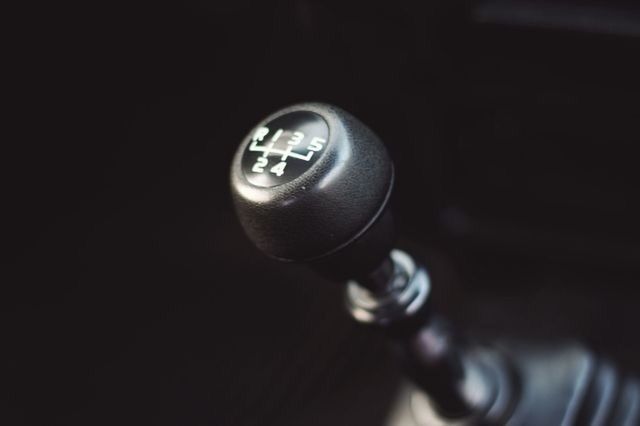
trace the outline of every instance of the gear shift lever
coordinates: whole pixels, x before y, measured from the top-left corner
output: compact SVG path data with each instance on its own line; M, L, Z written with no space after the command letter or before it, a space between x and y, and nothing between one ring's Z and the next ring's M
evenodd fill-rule
M410 377L427 394L439 421L504 423L514 412L517 419L516 382L527 378L511 375L510 360L494 348L461 345L455 342L445 322L432 313L430 305L430 281L427 272L407 253L393 249L394 235L391 215L387 207L394 181L393 166L383 145L371 130L344 110L324 104L306 102L283 109L262 120L245 138L234 157L231 172L232 195L238 216L247 235L259 249L269 256L282 261L306 263L326 277L347 282L346 299L348 309L356 320L380 326L389 334L400 349ZM569 401L582 382L570 376L561 392ZM548 364L554 360L526 361L527 365ZM563 353L557 359L565 360L571 356Z
M459 354L440 321L429 322L431 315L428 305L430 285L427 273L406 253L393 249L393 226L387 206L394 180L393 166L383 145L371 130L349 114L335 107L319 104L301 104L282 110L265 119L248 136L235 156L231 173L233 197L240 221L249 237L265 254L280 260L306 262L324 275L341 280L351 279L347 285L347 305L355 320L382 325L402 343L414 376L425 385L440 409L454 417L471 415L495 399L495 379L488 377L487 368Z

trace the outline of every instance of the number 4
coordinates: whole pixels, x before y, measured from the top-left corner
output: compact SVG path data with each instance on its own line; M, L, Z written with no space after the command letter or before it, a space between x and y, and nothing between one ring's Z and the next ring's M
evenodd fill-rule
M287 164L286 162L282 161L277 164L270 169L270 172L275 174L279 177L283 175L284 174L284 170Z

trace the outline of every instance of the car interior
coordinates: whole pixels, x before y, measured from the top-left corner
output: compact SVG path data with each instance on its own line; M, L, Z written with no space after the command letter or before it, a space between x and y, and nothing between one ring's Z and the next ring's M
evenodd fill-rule
M16 133L3 144L5 221L2 290L3 425L395 425L640 425L640 150L640 3L623 0L407 0L389 1L305 0L146 2L135 0L121 3L22 5L10 39L8 124Z

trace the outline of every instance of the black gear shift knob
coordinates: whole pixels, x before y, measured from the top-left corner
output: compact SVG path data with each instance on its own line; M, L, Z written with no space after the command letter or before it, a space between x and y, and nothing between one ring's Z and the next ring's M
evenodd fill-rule
M302 103L285 108L272 114L257 124L244 139L234 157L231 172L232 195L239 219L248 236L259 249L269 256L280 260L309 262L323 273L334 278L351 278L369 273L380 264L388 254L393 242L392 222L386 208L392 189L394 177L393 167L385 148L373 132L350 114L334 106L318 103Z

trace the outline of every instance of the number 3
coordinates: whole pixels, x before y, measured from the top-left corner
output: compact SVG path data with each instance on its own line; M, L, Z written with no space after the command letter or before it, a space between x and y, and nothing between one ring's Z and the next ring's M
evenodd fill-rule
M304 133L299 131L295 131L288 142L289 145L293 145L294 146L299 144L304 138Z

